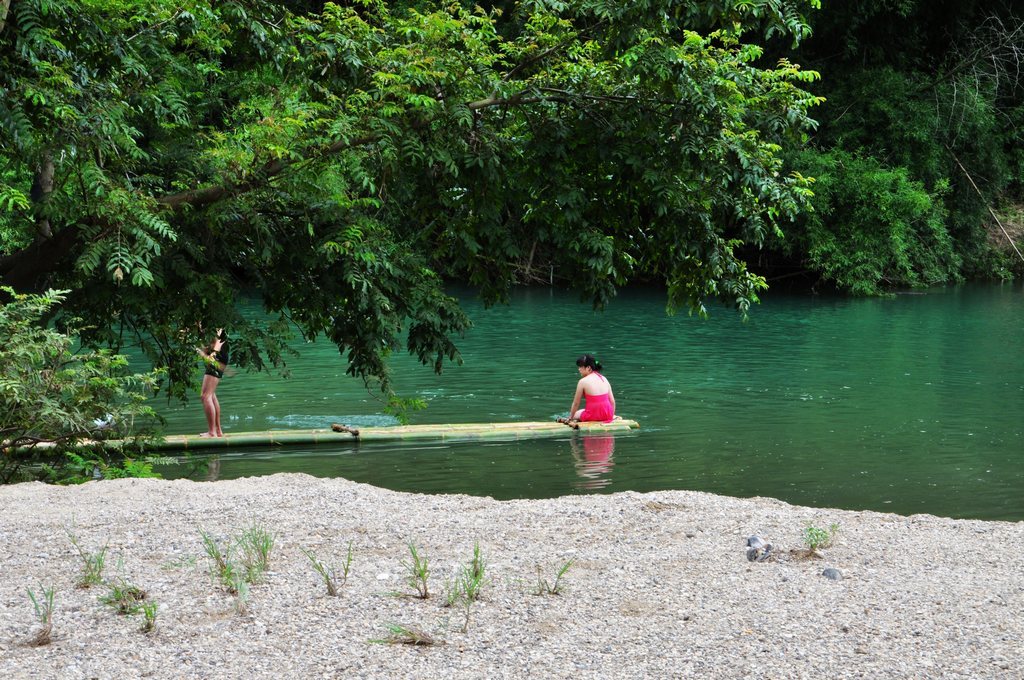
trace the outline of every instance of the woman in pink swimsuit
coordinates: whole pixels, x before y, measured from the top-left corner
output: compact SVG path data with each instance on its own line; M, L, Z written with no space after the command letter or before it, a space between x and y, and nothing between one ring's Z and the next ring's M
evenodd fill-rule
M570 411L570 420L605 422L611 422L615 416L615 400L610 383L600 372L602 367L597 358L589 354L585 354L577 359L576 364L581 377L578 383ZM576 409L585 396L585 408L578 410Z

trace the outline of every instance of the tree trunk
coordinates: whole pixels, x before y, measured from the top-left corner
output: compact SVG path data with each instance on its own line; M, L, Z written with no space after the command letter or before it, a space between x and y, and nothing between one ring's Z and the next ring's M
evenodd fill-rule
M11 2L11 0L0 0L0 32L1 34L5 26L6 19Z
M46 207L53 189L53 183L55 168L52 158L47 151L36 173L30 194L34 204L37 234L35 239L37 243L52 238L52 230L49 219L46 214Z
M38 291L44 288L58 263L70 254L76 245L76 230L68 228L55 235L47 211L47 204L50 200L54 185L55 166L50 153L46 152L36 169L30 193L36 231L32 244L26 248L0 257L0 284L9 286L20 291Z

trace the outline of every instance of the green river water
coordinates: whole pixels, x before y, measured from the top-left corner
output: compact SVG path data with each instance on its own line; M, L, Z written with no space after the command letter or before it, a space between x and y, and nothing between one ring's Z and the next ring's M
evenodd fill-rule
M577 436L513 442L405 442L236 451L214 457L207 477L225 479L287 471L345 478L403 491L484 495L500 499L553 497L566 494L687 489L737 496L770 496L801 505L1024 521L1024 292L1019 284L948 288L878 300L768 294L745 324L728 308L713 309L710 320L664 314L664 293L654 289L625 289L605 312L595 312L571 293L547 288L517 289L509 305L485 309L468 294L462 299L476 325L460 343L465 364L447 366L440 377L408 356L396 356L391 363L398 392L428 400L429 408L412 414L412 423L544 421L567 413L578 375L573 361L584 351L598 354L615 389L619 415L639 421L642 429L619 436ZM335 421L361 427L395 423L359 380L344 375L345 364L333 345L297 343L302 357L288 361L291 377L240 372L223 380L218 390L226 431L326 427ZM206 428L198 397L181 409L160 402L170 433L199 432ZM160 471L169 478L184 473L172 465Z

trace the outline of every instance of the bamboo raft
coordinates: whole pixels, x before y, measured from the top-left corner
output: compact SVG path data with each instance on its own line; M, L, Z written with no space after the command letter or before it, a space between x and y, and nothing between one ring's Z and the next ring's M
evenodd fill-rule
M146 447L159 450L186 450L267 446L310 445L347 443L371 441L437 440L442 441L465 440L515 440L570 435L576 432L583 434L598 434L626 432L640 427L635 420L617 419L609 423L585 422L571 425L555 422L476 423L351 428L337 424L330 429L283 430L231 433L219 438L202 437L198 435L169 435Z

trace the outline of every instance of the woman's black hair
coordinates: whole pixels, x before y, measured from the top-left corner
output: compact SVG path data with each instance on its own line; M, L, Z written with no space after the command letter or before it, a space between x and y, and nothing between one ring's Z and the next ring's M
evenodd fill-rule
M585 354L576 359L576 365L579 367L588 367L597 372L601 372L602 368L602 364L597 357L591 354Z

